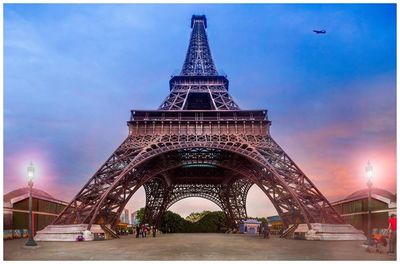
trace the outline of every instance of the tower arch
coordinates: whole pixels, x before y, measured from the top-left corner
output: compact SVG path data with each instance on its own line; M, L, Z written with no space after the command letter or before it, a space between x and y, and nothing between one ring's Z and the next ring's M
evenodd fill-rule
M248 143L227 141L223 144L217 144L211 141L207 142L192 141L181 144L174 144L170 142L151 144L138 154L146 157L135 157L123 172L105 182L102 191L98 182L99 176L94 175L92 179L97 189L97 198L92 197L89 202L84 205L87 191L81 191L82 198L77 197L76 201L81 201L80 207L76 208L70 204L60 216L68 214L72 223L81 221L90 225L97 222L100 216L103 220L108 213L108 221L113 224L129 199L141 186L145 186L146 194L146 206L149 210L150 222L156 223L173 199L179 199L179 195L173 196L174 192L183 186L189 187L204 186L202 195L217 202L231 218L232 222L236 222L246 217L245 201L248 190L252 184L257 184L260 188L269 198L282 218L285 224L300 222L311 223L321 220L304 209L310 207L308 202L314 202L317 197L310 201L298 199L296 186L292 182L288 185L282 176L257 150ZM176 175L183 170L193 173L200 168L215 172L219 172L220 176L212 175L208 178L203 176L197 184L193 178L178 182L183 179ZM119 164L106 164L105 167L118 167ZM236 190L230 195L224 192L228 190ZM232 201L240 202L232 209ZM189 191L180 195L189 195L194 192ZM117 163L125 159L116 159ZM205 192L214 188L214 192ZM305 182L310 180L304 176ZM80 214L73 213L79 210ZM310 191L310 195L316 194ZM91 203L94 199L97 203ZM216 198L218 193L220 198Z

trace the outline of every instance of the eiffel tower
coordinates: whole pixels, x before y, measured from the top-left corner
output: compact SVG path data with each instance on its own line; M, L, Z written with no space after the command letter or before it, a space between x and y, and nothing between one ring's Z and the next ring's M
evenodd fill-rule
M206 32L207 21L205 16L193 15L191 19L191 32L190 41L181 73L169 80L170 93L157 110L132 110L130 119L127 123L129 130L128 136L114 152L94 174L55 220L53 225L42 231L42 236L48 231L78 225L94 232L93 225L111 229L116 225L122 211L134 193L143 185L146 195L145 222L157 227L166 210L177 201L190 197L200 197L212 201L222 209L232 227L237 227L239 222L247 218L246 205L246 197L251 186L257 185L270 200L286 227L302 224L306 230L316 229L313 224L330 224L334 226L345 226L343 220L319 190L275 141L271 136L270 129L271 122L268 118L266 110L242 110L229 94L229 82L226 76L219 75L212 58Z

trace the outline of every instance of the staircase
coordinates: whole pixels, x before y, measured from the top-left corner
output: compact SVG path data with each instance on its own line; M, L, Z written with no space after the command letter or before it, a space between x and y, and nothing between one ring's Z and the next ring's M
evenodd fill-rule
M92 225L90 231L89 236L85 236L84 232L87 231L88 224L73 224L69 225L50 225L46 226L43 230L38 231L34 239L37 241L76 241L78 236L83 235L86 241L90 241L94 239L94 235L100 234L104 234L104 232L100 226L101 225Z
M300 237L304 237L304 239L309 240L359 240L364 241L367 239L363 232L363 231L357 229L349 224L337 224L315 223L311 223L311 228L310 230L306 224L300 224L294 232Z
M119 238L119 236L115 231L111 229L112 228L106 225L101 225L101 228L104 230L106 237L105 239L108 239Z
M297 229L298 225L299 224L294 224L290 226L288 226L290 227L286 229L280 236L280 238L293 238L292 236L295 230Z

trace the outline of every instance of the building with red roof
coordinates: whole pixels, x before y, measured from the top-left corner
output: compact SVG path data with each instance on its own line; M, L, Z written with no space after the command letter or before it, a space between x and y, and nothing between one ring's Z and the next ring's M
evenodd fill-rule
M3 196L4 222L4 238L13 238L22 236L27 233L29 218L29 187L25 187L14 190L8 193ZM55 218L68 204L64 201L59 200L42 190L34 188L32 190L32 213L33 233L35 234L37 230L41 230L52 222Z
M366 188L352 193L345 198L341 200L331 203L334 208L340 213L347 223L351 224L356 228L364 231L367 235L368 215L368 189ZM373 229L373 233L383 229L387 228L390 215L392 214L396 214L396 195L386 190L378 188L371 188L371 228Z

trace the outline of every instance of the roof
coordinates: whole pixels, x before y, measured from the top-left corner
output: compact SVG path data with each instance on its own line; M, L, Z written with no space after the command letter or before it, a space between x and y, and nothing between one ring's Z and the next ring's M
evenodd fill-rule
M396 196L392 193L386 190L378 188L371 188L371 194L376 194L382 196L391 200L391 201L395 201L396 200ZM366 189L362 189L355 192L354 192L345 198L346 199L356 199L368 197L368 194L369 190L367 187Z
M386 190L378 188L371 188L371 197L374 199L379 200L386 203L396 202L396 195ZM367 187L366 189L362 189L352 193L345 198L344 199L333 202L332 204L337 204L347 202L364 199L368 198L369 193L369 189Z
M282 221L281 217L278 215L273 216L267 217L267 221L269 222Z
M253 219L248 219L244 221L243 222L243 223L248 224L261 224L261 222L257 220Z
M12 191L8 193L3 196L3 201L5 202L9 202L14 198L25 194L29 194L29 187L24 187ZM39 189L33 188L32 189L32 195L39 198L40 197L54 199L51 195L44 191Z
M12 191L8 193L3 196L3 201L5 204L8 203L13 204L29 197L29 187L24 187ZM39 199L40 199L53 202L62 204L67 205L67 202L60 200L57 199L52 196L46 192L42 190L34 188L32 188L32 197Z

